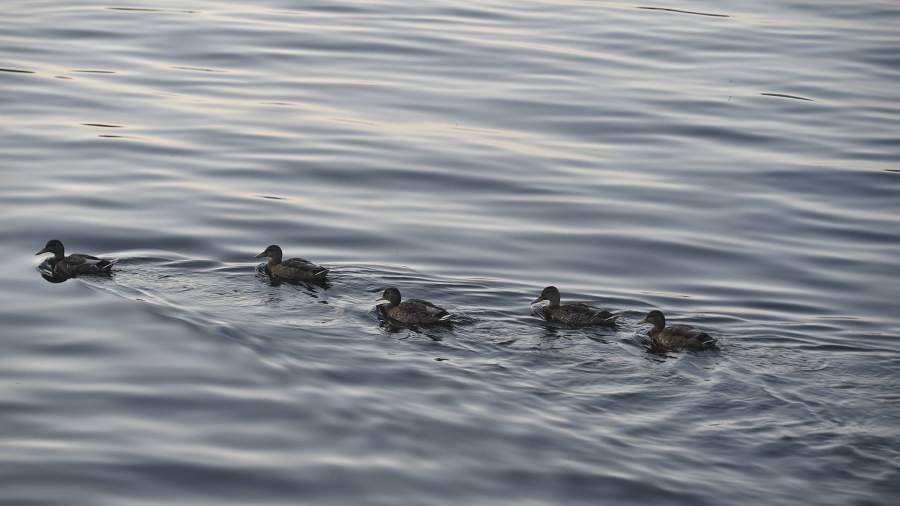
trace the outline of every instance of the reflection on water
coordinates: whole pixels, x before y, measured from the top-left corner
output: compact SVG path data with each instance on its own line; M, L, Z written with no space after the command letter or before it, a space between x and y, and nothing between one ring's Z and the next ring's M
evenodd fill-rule
M0 282L0 502L12 504L201 504L598 504L809 504L891 504L900 470L897 391L900 354L896 274L900 269L897 25L900 7L877 2L694 2L689 6L575 1L315 3L289 1L110 4L79 2L6 2L0 44L1 253L5 267ZM63 282L31 254L51 236L120 261L112 277L83 276ZM387 286L443 306L455 316L450 327L418 328L384 324L373 303ZM721 350L652 353L643 318L652 308L718 337ZM529 303L551 283L571 299L620 314L616 329L548 323ZM330 267L327 285L275 281L251 257L271 242Z
M727 18L731 16L723 14L708 13L692 11L669 8L659 7L654 7L642 6L636 8L640 9L667 12L684 14L688 14L711 17L716 17Z
M759 95L766 96L776 97L783 98L787 98L806 101L814 101L808 98L791 95L779 93L762 93Z

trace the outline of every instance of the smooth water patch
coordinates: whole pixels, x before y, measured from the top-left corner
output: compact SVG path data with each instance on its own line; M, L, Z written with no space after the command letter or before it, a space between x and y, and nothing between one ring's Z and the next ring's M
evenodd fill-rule
M5 262L0 284L0 501L15 504L460 504L597 504L891 504L900 470L898 419L900 229L897 32L900 9L882 2L694 2L690 5L560 1L490 2L462 6L441 1L326 4L287 1L114 3L7 2L0 35L0 149L0 256ZM53 237L72 250L120 259L113 276L45 283L33 253ZM410 329L381 325L373 304L387 286L440 305L455 314L451 327ZM542 321L529 305L548 284L559 287L564 301L583 301L621 314L617 329L570 328ZM719 351L648 354L644 315L660 308L671 322L693 324L720 338ZM327 286L272 283L252 257L271 243L332 269Z

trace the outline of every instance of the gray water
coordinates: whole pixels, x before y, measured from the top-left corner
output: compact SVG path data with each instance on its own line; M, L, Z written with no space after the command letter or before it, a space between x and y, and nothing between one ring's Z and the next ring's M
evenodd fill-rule
M377 2L45 1L5 1L0 9L0 258L0 503L14 505L258 505L891 504L900 492L900 85L900 3L883 1L632 2L592 1ZM459 322L450 329L400 330L380 326L372 303L389 284L452 310ZM567 329L533 317L528 304L550 283L564 296L623 313L618 330ZM652 307L720 337L718 352L648 353L641 318ZM34 254L50 238L62 239L70 251L120 258L115 276L45 283ZM271 243L333 269L330 288L270 284L252 257Z

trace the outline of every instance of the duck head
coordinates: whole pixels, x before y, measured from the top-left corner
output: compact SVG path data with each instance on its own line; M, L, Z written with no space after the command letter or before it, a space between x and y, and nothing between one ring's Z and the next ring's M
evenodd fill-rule
M40 255L46 253L54 253L54 258L58 260L64 257L64 247L61 241L54 239L48 241L44 247L44 248L37 252L36 255Z
M554 286L549 286L543 289L539 297L534 300L531 304L535 304L542 301L549 301L551 307L559 306L560 302L560 293L558 289Z
M389 288L385 289L380 299L375 300L376 306L386 306L393 307L399 305L401 301L401 294L399 290L393 286Z
M648 313L644 319L638 323L648 323L652 324L655 330L660 330L664 328L666 322L664 314L658 310L653 310Z
M255 256L258 258L268 258L270 263L277 264L281 262L283 254L281 248L277 245L272 244L268 246L264 251Z

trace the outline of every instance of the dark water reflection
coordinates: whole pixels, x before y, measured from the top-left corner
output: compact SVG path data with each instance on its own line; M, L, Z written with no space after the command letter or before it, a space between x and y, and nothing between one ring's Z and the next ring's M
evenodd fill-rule
M12 504L600 504L891 504L900 472L898 273L900 269L898 6L874 2L695 2L689 5L640 5L619 2L315 3L275 0L245 4L200 1L108 4L86 1L6 3L0 29L0 203L0 254L6 263L0 283L0 502ZM651 307L715 333L722 346L718 352L649 354L639 321ZM434 302L457 315L451 328L405 329L382 326L372 304L386 285ZM619 329L572 329L546 323L528 305L547 284L559 286L565 297L622 313ZM54 236L76 251L120 259L115 276L42 281L33 252ZM332 269L328 287L273 283L252 257L271 242Z

